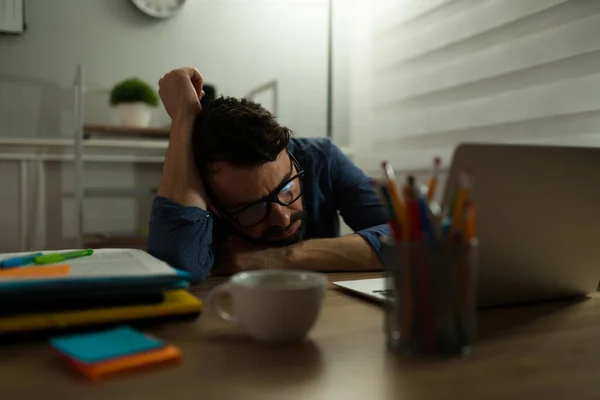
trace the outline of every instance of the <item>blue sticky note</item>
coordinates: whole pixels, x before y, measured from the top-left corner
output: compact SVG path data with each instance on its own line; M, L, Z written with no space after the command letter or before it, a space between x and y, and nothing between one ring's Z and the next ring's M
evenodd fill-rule
M164 342L160 340L152 338L138 331L128 327L120 327L118 328L96 332L57 337L51 339L50 343L52 347L69 357L84 363L94 363L128 355L144 352L160 348L164 346Z

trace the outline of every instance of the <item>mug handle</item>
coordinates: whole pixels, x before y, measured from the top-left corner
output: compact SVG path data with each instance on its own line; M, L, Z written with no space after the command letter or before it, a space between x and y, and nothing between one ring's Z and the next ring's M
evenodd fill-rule
M214 288L209 294L207 300L207 304L210 309L217 314L220 318L229 323L237 324L237 318L223 309L221 301L226 294L231 295L231 286L227 283L223 283Z

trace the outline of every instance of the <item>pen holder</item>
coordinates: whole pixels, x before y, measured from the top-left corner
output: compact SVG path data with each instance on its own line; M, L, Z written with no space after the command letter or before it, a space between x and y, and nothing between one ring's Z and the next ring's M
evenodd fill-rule
M447 356L469 354L476 336L477 254L477 240L473 239L468 243L463 242L447 243L442 241L398 243L386 237L383 248L383 253L386 276L387 293L385 330L389 350L397 354L416 356Z

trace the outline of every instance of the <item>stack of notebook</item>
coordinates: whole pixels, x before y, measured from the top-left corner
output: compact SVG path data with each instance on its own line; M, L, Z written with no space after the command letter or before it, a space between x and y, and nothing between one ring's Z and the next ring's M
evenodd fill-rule
M98 380L115 374L161 364L178 362L181 358L181 352L177 347L167 344L160 340L126 326L89 333L67 336L53 337L50 342L52 348L62 356L72 368L93 380Z
M140 250L132 249L101 249L91 250L50 251L31 254L22 253L10 254L0 254L0 335L33 331L65 329L96 325L198 316L202 307L201 301L188 292L190 274L178 270Z

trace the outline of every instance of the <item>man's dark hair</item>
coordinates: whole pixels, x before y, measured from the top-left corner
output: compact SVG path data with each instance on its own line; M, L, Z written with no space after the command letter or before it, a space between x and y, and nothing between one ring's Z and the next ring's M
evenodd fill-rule
M203 88L202 88L205 93L205 94L201 99L200 103L203 108L205 107L215 99L216 95L216 91L215 86L205 83L204 82Z
M209 173L209 165L215 162L224 161L236 166L257 166L267 162L275 161L280 152L287 148L292 133L288 128L280 126L273 115L267 110L258 104L249 100L221 96L209 103L197 116L194 125L192 139L193 152L197 169L204 179Z

